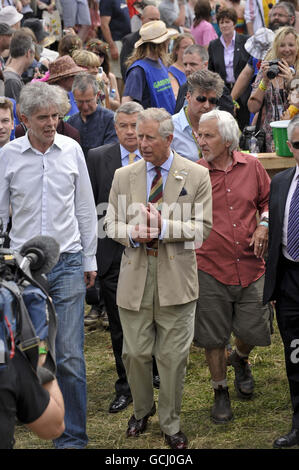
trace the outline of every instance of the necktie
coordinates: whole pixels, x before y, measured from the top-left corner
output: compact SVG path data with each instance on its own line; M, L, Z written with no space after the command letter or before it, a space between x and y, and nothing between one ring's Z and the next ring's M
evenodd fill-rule
M161 172L161 168L157 166L154 167L156 174L152 182L149 197L149 202L154 203L158 209L160 207L158 206L162 203L163 195L163 182Z
M134 161L136 154L134 153L129 153L129 164L135 163L134 162Z
M161 168L156 166L154 167L156 173L153 179L149 196L148 202L155 204L157 209L159 210L159 206L162 202L163 198L163 181L161 173ZM158 247L158 240L154 240L148 243L147 244L147 248L152 249L157 249Z
M288 222L287 237L287 251L291 257L295 260L299 259L299 179L298 177L297 185L292 197L290 205Z

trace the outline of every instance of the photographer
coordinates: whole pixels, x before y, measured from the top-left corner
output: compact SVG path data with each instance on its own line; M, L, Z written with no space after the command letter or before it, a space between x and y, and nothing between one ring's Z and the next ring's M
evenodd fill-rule
M275 152L272 133L270 125L271 122L279 120L288 106L288 86L299 68L299 39L298 35L293 27L287 26L279 29L276 34L271 47L262 63L252 88L252 92L248 102L248 108L250 112L258 113L263 105L262 125L266 132L266 152Z
M56 379L55 379L41 386L36 375L28 360L16 349L14 358L9 361L7 367L0 367L0 449L12 449L14 444L14 430L16 418L23 423L34 433L42 439L53 439L58 437L64 432L64 404L61 392Z

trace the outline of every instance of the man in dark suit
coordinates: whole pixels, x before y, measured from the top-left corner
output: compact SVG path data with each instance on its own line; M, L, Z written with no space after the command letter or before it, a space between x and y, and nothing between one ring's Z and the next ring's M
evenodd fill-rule
M197 71L204 70L208 68L208 64L209 56L206 48L196 44L194 44L185 49L183 56L183 62L185 74L187 78L193 73ZM231 97L230 92L226 86L224 86L222 95L219 99L218 106L219 109L229 112L234 116L234 105ZM177 114L181 110L184 105L186 100L186 96L188 89L187 82L180 86L177 98L176 103L174 114Z
M99 222L97 255L98 267L98 275L101 291L108 315L111 338L118 377L115 385L116 395L109 408L109 412L116 413L127 407L132 401L131 393L121 355L122 355L123 334L120 322L118 308L116 304L116 291L123 246L105 235L102 224L106 211L111 186L115 171L119 168L142 158L137 147L137 140L135 128L138 114L143 109L141 105L133 101L119 107L115 114L115 129L119 142L98 147L89 151L87 159L87 164L98 214L101 218ZM154 369L154 384L158 386L157 370Z
M290 123L288 127L288 145L293 154L296 161L296 166L279 173L272 179L270 195L269 216L269 247L264 290L264 302L271 300L276 300L276 312L277 322L284 346L286 368L293 411L292 428L289 433L275 440L273 446L276 448L291 447L299 444L299 372L298 368L299 324L299 116L297 115Z
M221 77L230 91L232 90L233 86L239 75L247 63L250 56L245 49L244 46L249 36L242 34L235 33L235 26L237 22L237 15L234 9L230 8L223 8L218 11L217 16L217 22L222 33L220 37L210 42L208 47L209 59L208 66L209 70L219 73ZM241 131L249 122L249 112L247 107L247 103L250 93L250 88L240 98L238 102L241 107L237 110L236 117Z
M126 65L126 61L132 53L134 49L135 44L140 38L139 30L138 30L123 37L122 42L122 47L120 55L120 60L121 72L123 80L125 81L126 75L127 66ZM142 10L141 15L141 19L142 25L150 21L160 20L160 13L158 8L153 5L149 4Z

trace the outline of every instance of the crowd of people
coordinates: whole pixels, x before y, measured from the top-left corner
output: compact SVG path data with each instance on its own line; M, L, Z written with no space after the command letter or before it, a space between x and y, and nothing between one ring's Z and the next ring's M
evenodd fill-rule
M116 368L115 394L107 412L118 413L134 403L126 434L131 439L146 431L149 418L155 414L154 388L159 389L158 411L160 427L167 445L173 449L187 449L189 440L181 429L180 416L184 380L191 343L204 349L214 394L211 418L218 425L234 419L227 381L227 366L235 370L235 389L241 398L252 399L255 385L248 356L255 346L270 346L274 311L283 343L293 412L291 431L275 440L274 448L299 446L299 415L298 362L291 359L299 333L299 35L298 1L218 0L1 0L0 7L0 217L9 235L10 247L18 251L26 241L37 235L51 235L60 245L59 261L47 276L47 287L57 313L56 359L58 379L42 386L34 378L29 390L18 384L15 403L6 411L7 389L4 384L11 370L21 375L23 358L19 353L5 372L0 369L0 414L6 439L0 445L13 448L14 421L10 410L42 438L53 439L55 448L85 448L89 442L86 430L87 389L84 353L84 329L102 324L110 333ZM288 119L288 145L294 156L294 167L275 176L272 181L257 157L240 148L241 135L246 126L254 126L258 119L266 134L265 152L275 152L270 122ZM48 18L57 21L55 32ZM9 377L9 391L16 382Z

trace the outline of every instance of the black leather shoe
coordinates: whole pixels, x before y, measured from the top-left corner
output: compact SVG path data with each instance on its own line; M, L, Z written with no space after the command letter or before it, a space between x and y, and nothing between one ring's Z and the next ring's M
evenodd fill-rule
M127 437L137 437L141 434L145 432L147 425L148 419L155 414L156 410L156 407L155 402L152 408L149 413L142 418L138 420L136 419L134 415L132 415L128 423L128 428L126 433Z
M273 446L275 448L287 448L292 447L296 445L299 445L299 429L292 428L292 430L287 434L278 438L274 441Z
M160 379L159 375L154 375L153 378L153 387L157 389L161 388L160 387Z
M114 400L111 403L109 407L109 413L116 413L123 410L124 409L133 401L131 396L119 395L121 396L116 396Z
M184 434L183 432L179 431L179 432L173 435L170 435L164 434L166 444L167 443L171 449L187 449L188 442L187 438Z

